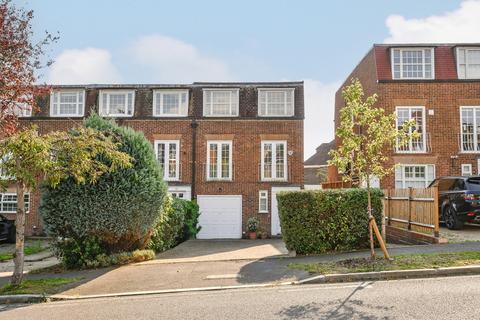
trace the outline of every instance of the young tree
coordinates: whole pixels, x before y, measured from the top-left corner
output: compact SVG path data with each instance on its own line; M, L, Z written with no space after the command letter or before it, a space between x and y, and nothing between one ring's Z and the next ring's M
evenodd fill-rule
M18 125L17 116L27 113L36 108L35 96L49 91L48 86L37 86L38 72L43 68L50 65L53 61L44 61L45 49L48 45L57 40L59 38L47 33L43 39L34 44L31 22L33 18L33 11L25 11L24 9L15 7L10 0L0 0L0 132L7 135L11 134L17 130Z
M131 167L131 157L127 154L118 150L118 144L95 129L79 127L69 132L53 132L43 136L39 135L35 126L13 134L0 141L0 159L3 159L0 167L5 175L14 179L16 183L17 207L15 226L16 226L15 267L11 283L17 285L21 283L23 276L24 248L25 210L24 196L26 191L34 191L42 181L54 187L64 179L73 178L77 184L95 183L100 176L108 172L113 172L117 169Z
M386 163L389 159L387 155L393 147L406 145L410 139L418 137L416 130L409 134L410 129L415 126L414 120L406 121L401 127L397 129L395 113L386 114L384 109L374 106L377 100L376 94L368 97L364 100L364 94L362 86L358 79L353 79L350 85L345 88L342 93L345 100L345 106L340 112L340 124L336 131L337 137L341 139L341 145L328 153L333 157L329 164L336 166L344 181L357 180L366 184L368 196L368 203L367 207L369 219L369 225L371 256L374 257L374 250L373 231L378 239L386 258L390 258L372 213L370 187L371 177L381 178L393 171L394 166L388 167Z

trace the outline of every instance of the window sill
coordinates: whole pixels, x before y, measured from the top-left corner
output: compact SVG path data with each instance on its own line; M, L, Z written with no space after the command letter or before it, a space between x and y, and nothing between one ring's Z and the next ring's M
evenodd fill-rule
M207 179L206 182L233 182L233 179Z

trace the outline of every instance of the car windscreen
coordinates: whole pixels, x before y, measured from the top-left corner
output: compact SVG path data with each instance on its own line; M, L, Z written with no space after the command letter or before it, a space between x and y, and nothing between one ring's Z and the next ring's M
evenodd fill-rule
M467 179L467 189L470 190L480 191L480 177L474 177L476 178L471 178Z

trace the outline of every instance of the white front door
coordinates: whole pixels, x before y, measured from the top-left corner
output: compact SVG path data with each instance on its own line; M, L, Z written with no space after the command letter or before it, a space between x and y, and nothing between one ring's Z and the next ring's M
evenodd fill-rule
M272 200L271 207L271 232L272 236L278 235L281 234L281 229L279 216L278 211L278 207L276 195L278 192L285 191L291 191L300 190L300 187L272 187L271 194L271 202Z
M242 236L242 195L199 195L197 198L200 212L199 221L199 225L201 229L197 236L198 239L240 239Z

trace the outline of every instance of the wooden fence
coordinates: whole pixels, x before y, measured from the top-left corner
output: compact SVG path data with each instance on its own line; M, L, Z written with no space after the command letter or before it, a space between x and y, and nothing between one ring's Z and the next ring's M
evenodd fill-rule
M383 190L384 194L384 209L385 221L387 225L398 228L413 231L430 234L439 237L438 195L438 187L427 188L389 189Z
M334 189L349 188L353 185L352 184L351 182L335 181L332 181L334 182L326 182L321 184L323 190L324 189Z

